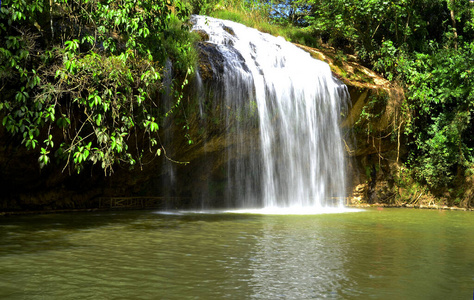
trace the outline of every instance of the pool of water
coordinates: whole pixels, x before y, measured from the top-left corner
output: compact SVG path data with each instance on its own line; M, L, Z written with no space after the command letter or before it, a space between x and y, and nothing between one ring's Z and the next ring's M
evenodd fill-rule
M357 212L311 215L271 215L215 212L201 213L139 211L0 217L0 299L325 299L472 299L474 287L474 216L472 212L396 209L370 210Z

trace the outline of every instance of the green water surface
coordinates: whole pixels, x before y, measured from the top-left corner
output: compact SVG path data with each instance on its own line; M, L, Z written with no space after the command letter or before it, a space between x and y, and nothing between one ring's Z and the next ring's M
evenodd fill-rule
M1 217L0 222L0 299L444 299L473 299L474 281L474 214L470 212L403 209L363 210L363 212L300 216L282 216L218 213L182 213L164 214L148 211L59 214Z

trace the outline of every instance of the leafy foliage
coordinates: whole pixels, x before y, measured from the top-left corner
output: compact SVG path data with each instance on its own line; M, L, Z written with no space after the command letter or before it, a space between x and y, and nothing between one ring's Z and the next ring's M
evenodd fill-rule
M42 167L48 165L54 159L65 162L65 168L71 167L80 172L87 164L99 164L107 175L112 172L114 164L121 162L131 166L140 163L146 153L160 154L163 147L159 139L159 123L172 111L164 111L160 104L161 94L164 90L162 78L167 76L164 66L167 60L171 60L180 82L171 78L168 88L172 90L176 108L179 104L182 96L180 91L187 82L186 78L192 71L194 54L188 29L182 25L189 14L180 1L90 0L45 0L23 1L4 0L0 12L0 111L2 115L2 124L10 134L28 149L39 152L39 162Z
M410 160L415 170L416 176L434 188L448 187L456 176L464 176L464 171L468 169L474 162L473 158L474 140L471 134L474 130L471 120L474 106L474 80L472 76L472 66L474 62L474 43L469 43L458 49L442 49L431 55L418 54L415 60L405 61L402 70L406 80L411 110L416 113L412 121L406 129L412 141L411 143L412 149Z

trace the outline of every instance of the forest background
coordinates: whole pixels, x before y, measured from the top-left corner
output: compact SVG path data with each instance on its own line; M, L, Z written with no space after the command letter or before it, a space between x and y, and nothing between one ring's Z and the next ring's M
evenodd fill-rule
M81 172L94 166L110 176L117 165L139 167L157 156L166 156L166 146L160 141L160 127L164 120L180 108L184 88L194 73L197 55L192 45L198 39L197 35L189 33L189 14L204 14L240 22L268 33L284 36L287 40L313 47L333 47L341 59L354 54L364 65L377 71L390 81L403 87L405 95L401 110L403 114L394 128L402 128L408 152L402 158L397 184L406 188L410 186L450 200L451 205L474 206L474 196L470 191L474 183L474 126L471 121L474 104L474 81L472 71L474 63L474 4L468 0L185 0L150 1L130 0L3 0L0 10L0 130L10 147L25 148L38 158L38 163L43 169L52 164L60 164L64 172ZM173 99L172 106L159 103L159 94L166 94ZM167 71L171 63L174 71L172 78ZM368 108L365 118L374 117ZM182 128L190 128L185 119ZM394 129L392 139L398 138Z

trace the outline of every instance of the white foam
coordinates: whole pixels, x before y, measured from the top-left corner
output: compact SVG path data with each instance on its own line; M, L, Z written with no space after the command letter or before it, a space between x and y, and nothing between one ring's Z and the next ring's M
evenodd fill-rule
M168 211L158 211L154 212L155 214L170 215L204 214L246 214L269 215L312 215L329 214L352 213L365 211L363 209L342 207L288 207L284 208L280 207L258 208L228 209L218 210L220 209L211 210L190 210Z
M224 212L231 213L258 214L265 215L309 215L330 214L334 214L356 212L360 212L364 210L360 209L341 207L290 207L286 208L278 207L269 207L271 208L247 209L228 210Z

